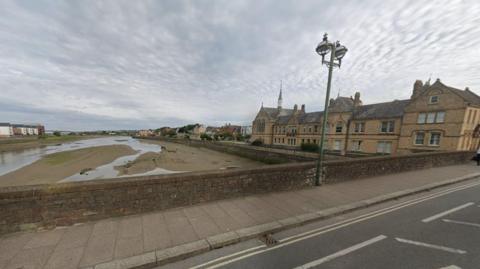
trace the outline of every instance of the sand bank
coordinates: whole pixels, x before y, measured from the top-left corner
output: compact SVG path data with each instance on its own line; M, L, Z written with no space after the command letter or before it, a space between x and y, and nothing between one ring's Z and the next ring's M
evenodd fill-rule
M160 153L155 153L151 152L143 154L133 161L125 165L116 167L121 175L128 175L147 172L157 168L161 168L172 171L196 171L220 169L248 168L262 166L265 164L244 158L203 148L192 147L185 145L160 141L144 140L141 142L157 144L161 145L165 147Z
M126 145L110 145L108 146L101 146L61 152L47 155L35 162L22 168L4 175L0 176L0 186L6 186L27 185L49 183L53 183L86 169L91 168L95 168L102 165L107 164L122 156L135 154L135 151L130 147Z

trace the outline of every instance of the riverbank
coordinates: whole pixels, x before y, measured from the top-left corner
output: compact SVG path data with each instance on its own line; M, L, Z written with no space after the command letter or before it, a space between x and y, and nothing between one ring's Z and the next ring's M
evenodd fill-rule
M61 152L50 154L45 156L41 159L31 164L10 173L0 176L0 187L39 184L54 183L74 174L78 173L85 169L94 168L109 163L122 156L131 155L137 152L127 145L109 145L107 146L99 146Z
M172 171L197 171L221 169L248 168L258 167L266 164L259 162L236 156L215 151L203 148L193 147L175 143L161 141L147 140L142 140L143 143L157 144L163 146L162 152L158 153L149 152L141 155L135 160L125 165L115 167L121 175L128 175L148 172L157 168L161 168Z
M87 139L97 138L101 136L88 135L84 136L76 135L65 135L63 136L47 136L43 138L33 137L11 138L4 138L0 139L0 152L14 151L35 148L40 147L62 143L70 142Z

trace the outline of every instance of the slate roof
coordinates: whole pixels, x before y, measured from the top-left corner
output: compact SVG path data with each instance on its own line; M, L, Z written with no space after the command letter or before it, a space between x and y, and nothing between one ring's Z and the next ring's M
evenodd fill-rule
M336 97L338 98L332 100L329 106L329 111L332 112L338 112L351 111L353 107L353 102L352 98L348 97Z
M395 100L391 102L380 103L360 106L356 108L353 117L355 119L374 119L389 118L393 118L402 117L404 113L404 108L409 104L410 100Z
M299 123L305 124L312 123L319 123L321 122L321 118L323 114L323 111L319 111L321 112L315 112L305 113L299 116Z
M263 110L272 118L276 118L279 116L285 116L290 115L293 113L293 109L286 109L282 108L280 111L280 114L278 108L264 107L263 106Z
M1 123L0 121L0 126L10 126L10 123Z

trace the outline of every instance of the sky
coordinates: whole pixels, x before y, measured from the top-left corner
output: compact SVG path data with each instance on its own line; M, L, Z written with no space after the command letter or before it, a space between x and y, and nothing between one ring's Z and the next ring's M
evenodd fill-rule
M358 90L364 104L410 98L414 81L440 78L443 83L461 89L468 87L480 95L480 0L382 1L378 0L350 1L215 0L109 1L63 1L0 1L0 122L23 123L42 123L50 130L100 130L157 128L163 126L179 126L190 122L218 126L226 123L250 125L261 105L275 107L281 80L283 83L283 107L305 104L307 112L322 110L326 93L327 69L314 49L326 31L331 40L338 40L349 49L340 68L333 71L332 95L352 96Z

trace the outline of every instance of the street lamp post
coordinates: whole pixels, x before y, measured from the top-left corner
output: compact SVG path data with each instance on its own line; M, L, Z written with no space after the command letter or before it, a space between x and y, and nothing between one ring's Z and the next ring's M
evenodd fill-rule
M328 76L327 89L324 109L322 125L322 129L319 152L319 157L317 161L315 179L315 185L317 186L321 185L321 174L323 175L324 144L326 128L327 126L328 108L330 96L330 92L333 69L335 67L340 68L342 59L345 55L348 50L345 46L341 45L339 41L333 43L328 41L327 34L325 32L322 42L320 42L316 48L316 52L322 57L322 64L327 65L328 69ZM327 55L330 50L330 59L325 60L325 56Z

